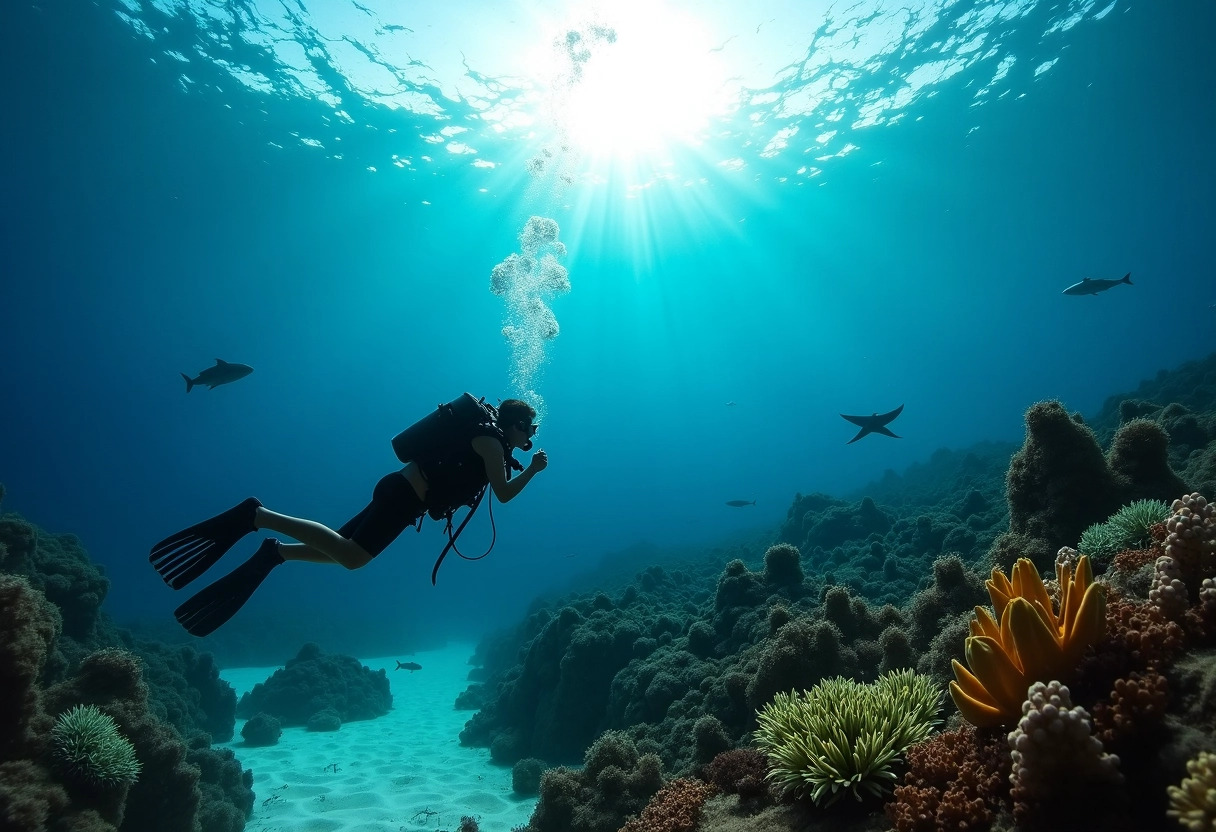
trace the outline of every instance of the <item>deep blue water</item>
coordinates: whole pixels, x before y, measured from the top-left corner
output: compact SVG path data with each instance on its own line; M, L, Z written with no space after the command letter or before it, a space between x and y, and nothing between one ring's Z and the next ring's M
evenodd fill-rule
M840 100L791 116L795 72L787 71L710 129L701 147L672 151L671 166L606 166L573 150L561 157L569 185L526 167L554 142L524 130L492 131L480 100L455 101L421 83L444 117L393 107L343 77L353 46L315 61L342 104L286 87L281 65L224 27L257 5L15 0L0 10L0 70L8 83L0 142L0 475L8 508L51 531L76 533L114 582L106 607L116 618L167 617L178 601L146 564L150 544L253 493L274 509L338 526L365 505L376 479L396 467L388 439L435 406L467 390L491 400L524 393L503 328L512 311L489 290L490 270L512 252L530 215L558 221L572 291L545 299L562 327L530 380L545 405L539 441L551 463L518 500L496 510L497 548L480 563L448 562L435 589L426 578L442 542L436 524L406 534L370 566L357 572L295 564L278 571L248 609L317 620L389 611L408 633L466 633L516 615L538 590L557 584L609 553L636 542L709 544L739 530L777 526L796 492L844 493L945 448L987 439L1020 440L1024 408L1046 397L1091 414L1107 396L1213 349L1216 83L1208 52L1216 9L1209 1L922 5L930 26L850 70L830 54L878 3L801 11L822 34L789 54L840 69ZM888 112L889 123L857 126L868 105L952 55L967 66ZM451 55L487 36L474 4L443 33L419 26L414 43ZM217 357L253 365L254 375L228 386L186 394L179 373L197 374ZM887 411L903 403L897 434L845 445L856 430L838 414ZM331 35L364 7L331 1L291 7ZM1079 299L1060 292L1083 277L1117 278L1130 271L1135 285ZM270 78L264 90L238 83L217 56ZM479 552L491 537L487 516L476 518L463 548ZM453 124L474 154L426 140ZM963 21L987 37L977 51L957 48ZM785 151L762 152L781 127L797 126ZM461 88L478 87L474 50ZM409 26L409 11L384 12L383 21ZM1008 56L1013 68L977 99ZM255 544L248 541L220 566L235 565ZM744 511L725 507L728 499L758 500ZM206 27L186 9L211 9Z

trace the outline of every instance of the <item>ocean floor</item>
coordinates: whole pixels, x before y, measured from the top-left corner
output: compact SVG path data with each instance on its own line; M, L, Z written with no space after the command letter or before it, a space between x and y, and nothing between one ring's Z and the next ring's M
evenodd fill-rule
M247 747L239 735L245 720L237 720L235 742L220 745L231 748L245 768L253 769L256 800L252 817L245 829L251 832L401 832L405 830L458 830L462 815L474 816L483 832L506 832L527 822L536 804L535 798L521 799L512 795L512 769L491 764L488 749L461 747L457 737L473 712L454 710L453 701L466 688L472 646L463 644L406 656L360 660L370 669L386 668L395 705L388 715L374 720L348 723L335 733L308 732L304 727L285 728L277 746ZM220 675L236 689L238 697L269 677L278 667L224 669ZM421 664L420 671L393 670L398 658Z

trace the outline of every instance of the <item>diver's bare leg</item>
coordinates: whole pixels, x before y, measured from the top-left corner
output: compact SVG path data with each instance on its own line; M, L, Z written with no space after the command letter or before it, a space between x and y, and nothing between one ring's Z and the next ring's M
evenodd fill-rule
M278 550L285 560L295 560L320 563L336 563L351 570L366 565L371 559L370 555L359 545L320 523L273 512L263 507L258 507L255 517L255 527L260 530L270 530L300 540L300 545L281 545Z

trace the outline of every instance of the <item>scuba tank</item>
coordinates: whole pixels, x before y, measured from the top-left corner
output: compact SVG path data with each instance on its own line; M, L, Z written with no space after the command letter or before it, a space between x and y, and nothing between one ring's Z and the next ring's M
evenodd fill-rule
M498 410L467 392L451 402L438 405L436 409L394 437L392 443L395 454L402 463L418 462L425 477L428 468L437 473L447 470L453 457L459 459L462 454L467 455L471 436L494 432L501 436L496 423ZM432 519L445 521L448 542L435 562L431 576L432 584L436 583L438 571L449 550L454 550L464 559L477 560L488 555L496 539L496 528L489 549L478 557L466 556L455 548L456 540L482 501L487 487L483 485L473 494L463 494L455 499L436 488L440 483L432 483L433 504L427 509ZM458 527L453 530L453 517L458 505L468 505L470 510ZM522 470L522 466L507 451L506 459L512 470ZM490 514L493 529L492 503Z
M447 404L442 404L429 414L395 436L392 440L392 446L397 457L404 465L416 460L425 467L425 463L440 458L459 444L468 441L470 430L479 425L494 425L497 414L493 407L485 403L484 398L478 399L467 392Z

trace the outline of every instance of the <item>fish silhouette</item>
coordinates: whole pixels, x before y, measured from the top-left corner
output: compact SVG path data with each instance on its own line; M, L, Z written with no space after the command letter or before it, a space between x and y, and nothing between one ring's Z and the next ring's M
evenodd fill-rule
M187 385L186 389L189 393L195 385L206 385L211 389L221 385L233 382L242 378L253 372L253 368L244 364L227 362L217 358L215 366L210 367L199 373L197 378L192 379L184 373L181 374Z
M1087 277L1080 282L1066 288L1062 293L1075 296L1082 295L1094 295L1108 290L1120 284L1132 285L1129 272L1120 280L1106 279L1094 279Z

